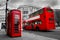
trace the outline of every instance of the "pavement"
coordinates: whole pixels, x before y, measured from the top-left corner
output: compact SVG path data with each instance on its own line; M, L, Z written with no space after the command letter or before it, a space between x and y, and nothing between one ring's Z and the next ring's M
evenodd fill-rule
M15 38L11 38L11 37L7 36L5 30L2 30L0 31L0 40L59 40L60 37L60 34L59 34L59 38L56 38L56 37L58 37L56 34L55 35L54 34L52 34L52 32L40 32L40 31L25 31L25 30L22 32L22 37L15 37ZM58 33L60 33L59 31ZM52 35L54 35L53 37ZM53 32L54 33L54 32ZM55 38L54 38L55 37Z

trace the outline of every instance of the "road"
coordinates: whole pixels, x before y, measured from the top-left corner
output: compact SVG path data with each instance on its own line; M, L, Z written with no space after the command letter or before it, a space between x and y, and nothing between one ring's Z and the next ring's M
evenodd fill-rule
M7 36L5 31L0 31L0 40L60 40L60 29L57 29L53 31L46 31L48 32L44 31L31 31L23 30L22 33L22 37L18 37L12 38L8 36Z

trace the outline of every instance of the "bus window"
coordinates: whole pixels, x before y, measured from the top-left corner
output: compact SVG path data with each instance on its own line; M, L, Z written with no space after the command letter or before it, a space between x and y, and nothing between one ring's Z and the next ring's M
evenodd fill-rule
M38 24L42 24L42 23L41 19L39 22L38 20Z
M38 22L41 24L42 24L42 21Z
M29 21L28 23L27 21L27 25L30 25Z
M38 24L36 21L35 24Z
M50 21L54 20L52 19L54 18L49 18Z
M38 21L36 21L35 24L40 24L40 22Z
M47 9L48 12L53 12L53 10L51 9Z
M35 12L34 14L31 15L35 16Z
M27 25L27 23L24 24Z
M36 24L32 22L31 25L32 25Z
M37 15L37 11L36 13L33 13L33 16L36 16Z
M29 23L25 23L24 25L29 25Z
M30 17L33 17L33 15L30 15Z
M39 12L39 14L42 14L43 13L43 9L40 9Z

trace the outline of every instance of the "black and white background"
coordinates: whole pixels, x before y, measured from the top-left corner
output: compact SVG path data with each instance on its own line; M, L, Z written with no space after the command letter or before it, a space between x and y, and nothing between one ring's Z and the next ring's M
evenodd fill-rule
M27 36L30 32L31 34L42 35L42 36L51 37L53 38L59 39L60 35L59 33L60 33L60 29L59 28L60 27L60 0L10 0L8 1L8 7L7 8L8 8L8 10L12 10L12 9L18 9L22 11L22 13L23 14L22 17L24 18L22 20L25 20L28 19L30 17L28 15L46 6L50 6L54 10L54 13L55 13L56 27L58 27L59 30L57 32L52 32L50 33L49 31L47 34L46 32L33 32L31 31L31 32L27 31L28 33L27 33ZM6 0L0 0L0 31L2 27L2 23L5 23L5 8L6 8ZM1 40L4 40L4 39L2 39L3 37L2 35L0 35L1 38L0 38ZM26 32L25 33L23 32L23 34L26 34ZM21 40L25 40L21 38ZM22 37L25 38L25 36ZM50 35L48 36L48 35ZM39 33L40 33L40 34ZM45 34L44 34L45 33ZM1 36L2 36L2 37ZM31 36L32 37L32 36ZM6 38L5 38L6 39ZM9 38L8 38L9 39ZM13 39L14 40L14 39ZM16 40L17 40L17 39ZM31 40L32 40L32 39Z

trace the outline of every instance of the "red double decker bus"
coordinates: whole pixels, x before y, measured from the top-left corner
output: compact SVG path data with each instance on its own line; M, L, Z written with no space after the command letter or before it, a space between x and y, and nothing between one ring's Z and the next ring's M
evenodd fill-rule
M55 22L54 17L54 13L53 9L52 9L49 7L45 7L29 15L29 19L28 19L24 21L24 25L23 28L27 30L40 30L45 31L54 30L55 28Z

